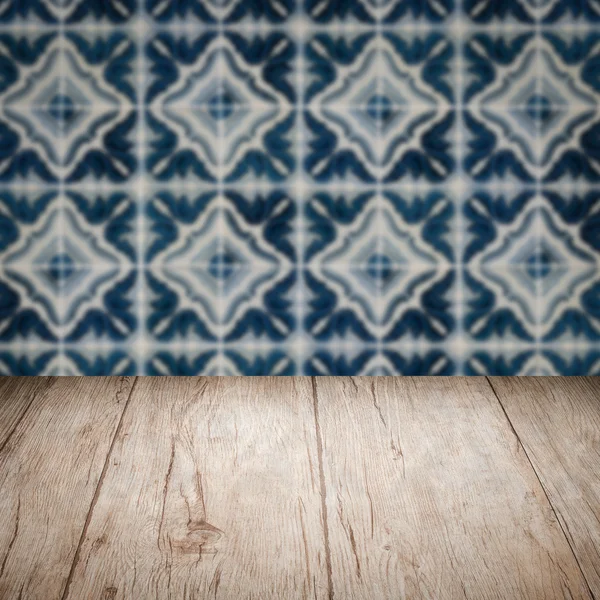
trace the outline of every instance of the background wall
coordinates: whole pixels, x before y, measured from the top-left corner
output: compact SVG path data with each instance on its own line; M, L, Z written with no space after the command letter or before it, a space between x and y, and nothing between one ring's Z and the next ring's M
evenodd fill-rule
M175 374L600 374L600 18L591 0L569 1L421 0L228 0L117 0L95 1L7 0L0 4L0 371L4 374L84 373Z

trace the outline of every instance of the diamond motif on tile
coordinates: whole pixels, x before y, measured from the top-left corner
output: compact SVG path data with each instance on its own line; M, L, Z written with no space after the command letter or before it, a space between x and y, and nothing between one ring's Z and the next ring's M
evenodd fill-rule
M597 101L592 95L578 87L569 73L560 70L548 52L541 52L539 66L533 50L528 53L519 70L510 75L506 75L497 88L491 90L480 99L481 111L484 116L498 125L509 142L515 142L528 162L545 167L560 150L561 146L568 146L585 125L593 118ZM537 77L537 73L542 73L542 77Z
M233 33L222 38L204 37L193 59L169 55L169 66L174 76L165 77L165 86L155 85L149 101L149 120L156 137L148 158L148 170L159 180L167 180L179 175L193 174L203 180L214 181L219 177L227 181L240 179L251 172L256 176L277 180L285 179L290 172L295 157L287 151L290 143L284 140L294 122L290 86L285 79L288 67L279 64L278 51L290 56L293 51L290 41L274 34L250 42ZM164 61L166 39L154 39L149 46L157 60ZM264 64L257 68L255 52L261 52ZM272 43L278 38L279 44ZM178 43L169 38L170 43Z
M540 323L544 328L548 328L560 308L569 302L588 281L595 268L593 255L576 246L570 238L555 225L549 213L543 210L531 212L518 229L504 239L502 245L482 257L481 261L483 272L489 280L499 285L505 298L516 305L527 322L532 325Z
M76 181L107 179L113 182L126 182L136 170L137 162L132 137L137 115L135 109L135 90L130 81L131 68L136 51L132 40L120 31L103 37L66 31L62 38L53 33L22 38L17 35L5 40L5 77L0 84L0 144L5 148L0 158L0 180L9 183L36 180L69 183Z
M335 44L342 41L317 36L311 45L311 56L334 52L330 73L325 71L320 82L312 84L309 88L307 124L313 136L310 145L313 152L308 154L306 165L311 176L318 181L326 181L352 173L365 182L377 179L393 181L408 175L434 180L442 180L447 177L452 165L452 157L445 153L446 144L440 141L452 127L453 115L447 86L444 81L446 69L444 63L450 55L448 40L432 34L424 39L403 41L390 34L380 39L344 40L347 57L334 54ZM315 57L314 71L320 74L320 66Z
M164 100L164 115L173 123L179 125L186 138L194 143L213 170L233 163L267 131L279 114L276 98L272 93L258 86L250 76L244 74L236 65L234 55L225 50L211 56L204 67L191 75L180 88L172 91Z
M204 226L196 231L188 238L186 245L167 254L164 260L164 276L183 290L187 301L202 308L208 319L215 325L229 324L236 316L239 307L252 299L277 272L278 264L276 256L244 237L231 216L223 215L215 211L206 220Z
M41 146L48 160L58 167L62 167L72 162L90 142L94 140L118 114L119 99L114 93L100 85L94 76L82 70L75 57L68 50L61 59L59 51L55 50L37 73L32 74L29 79L24 80L22 85L4 99L4 112L13 124L18 124L26 136L35 144ZM59 78L57 73L65 70L69 74Z
M68 209L62 218L56 210L48 216L23 244L5 257L3 261L8 278L23 288L25 296L44 307L48 317L54 325L65 326L73 324L106 287L119 273L119 257L81 227L76 216Z

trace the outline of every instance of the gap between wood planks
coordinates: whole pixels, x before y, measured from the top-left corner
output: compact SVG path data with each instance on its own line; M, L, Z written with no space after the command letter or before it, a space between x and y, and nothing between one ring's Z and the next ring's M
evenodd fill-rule
M537 479L556 520L559 525L564 537L567 542L584 580L591 597L597 599L589 584L582 566L569 537L564 529L562 519L560 519L556 509L550 498L547 490L525 447L512 422L489 376L484 376L498 402L507 421L519 445L531 467L531 468Z
M313 395L313 409L315 424L315 429L317 448L320 485L321 503L321 518L323 526L324 545L329 599L334 600L331 555L329 539L329 532L327 508L327 494L325 476L323 466L323 445L319 419L318 395L316 382L316 378L312 375L311 380Z
M100 491L108 468L115 443L122 428L123 420L139 378L136 376L133 383L127 398L116 429L108 451L98 483L96 487L78 544L61 599L65 600L68 595L74 572L80 556L82 544L85 539L87 532Z

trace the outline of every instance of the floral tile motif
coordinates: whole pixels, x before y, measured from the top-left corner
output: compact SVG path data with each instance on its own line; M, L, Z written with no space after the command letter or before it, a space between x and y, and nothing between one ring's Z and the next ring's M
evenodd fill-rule
M206 375L600 375L600 123L600 14L591 0L146 0L0 0L0 375Z

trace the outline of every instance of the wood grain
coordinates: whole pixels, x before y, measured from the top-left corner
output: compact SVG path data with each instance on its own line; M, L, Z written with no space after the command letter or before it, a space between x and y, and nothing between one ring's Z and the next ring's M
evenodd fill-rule
M318 426L326 491L327 520L332 572L332 591L335 598L369 599L376 598L474 598L538 599L590 597L586 583L542 489L486 380L477 378L317 378Z
M105 462L106 456L133 382L126 378L65 378L41 381L34 400L0 454L0 599L49 600L61 596L89 509Z
M561 377L517 378L493 377L490 381L509 417L543 485L578 559L584 574L595 596L600 599L600 378Z
M76 600L83 598L171 598L175 599L234 598L276 599L325 597L327 586L311 381L305 378L142 378L135 389L94 510L66 597Z
M44 377L0 377L0 452L3 447L30 406L38 390L45 387L51 386L54 378Z

